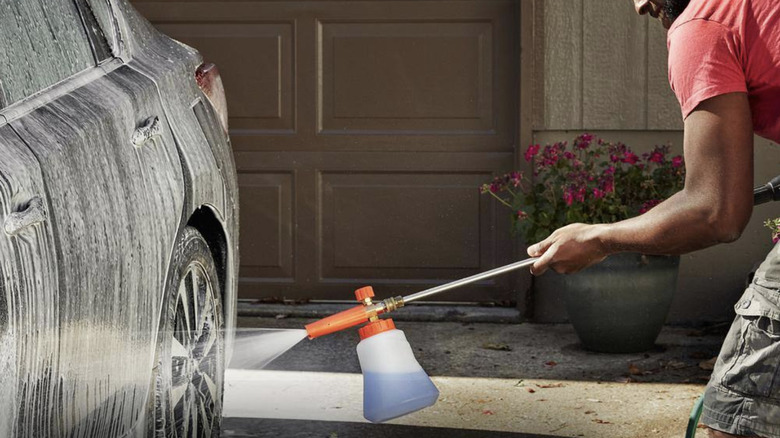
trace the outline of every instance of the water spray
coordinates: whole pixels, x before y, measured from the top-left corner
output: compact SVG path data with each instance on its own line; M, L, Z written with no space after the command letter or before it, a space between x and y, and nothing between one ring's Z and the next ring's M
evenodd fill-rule
M364 392L363 403L364 417L371 422L379 423L414 412L434 404L438 398L439 391L417 361L403 332L397 329L392 319L379 319L380 315L392 312L414 301L512 271L531 266L538 258L530 258L403 297L399 296L375 302L373 288L369 286L356 290L355 295L359 305L305 326L309 338L313 339L365 323L359 330L360 340L357 351L364 378Z

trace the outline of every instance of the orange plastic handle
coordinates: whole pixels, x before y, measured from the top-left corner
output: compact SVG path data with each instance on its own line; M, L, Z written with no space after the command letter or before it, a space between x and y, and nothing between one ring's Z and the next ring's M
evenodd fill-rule
M309 339L313 339L361 324L368 321L369 317L369 313L366 306L360 305L327 317L305 326L309 336Z

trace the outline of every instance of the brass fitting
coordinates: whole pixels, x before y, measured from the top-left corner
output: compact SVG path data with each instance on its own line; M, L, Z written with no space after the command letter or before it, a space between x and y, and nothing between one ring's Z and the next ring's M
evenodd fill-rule
M404 301L402 296L396 296L398 297L393 297L383 300L384 308L384 313L388 313L396 310L404 306Z

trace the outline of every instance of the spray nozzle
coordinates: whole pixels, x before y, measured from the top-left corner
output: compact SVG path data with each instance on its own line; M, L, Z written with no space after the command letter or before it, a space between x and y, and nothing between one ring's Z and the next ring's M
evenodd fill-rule
M404 301L402 297L389 298L379 302L373 302L374 293L372 287L368 286L359 289L355 291L356 299L362 304L357 306L333 315L327 317L305 326L310 339L313 339L358 325L367 322L373 322L378 320L378 316L382 314L390 312L404 306Z

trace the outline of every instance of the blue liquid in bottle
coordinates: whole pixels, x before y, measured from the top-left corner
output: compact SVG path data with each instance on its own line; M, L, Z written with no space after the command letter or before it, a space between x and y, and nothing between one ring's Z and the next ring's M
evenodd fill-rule
M418 372L401 374L364 372L364 417L371 422L378 423L390 420L419 410L434 404L439 396L439 392L424 370Z

